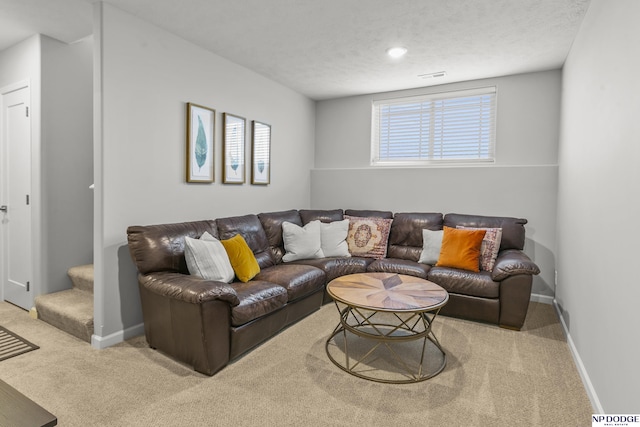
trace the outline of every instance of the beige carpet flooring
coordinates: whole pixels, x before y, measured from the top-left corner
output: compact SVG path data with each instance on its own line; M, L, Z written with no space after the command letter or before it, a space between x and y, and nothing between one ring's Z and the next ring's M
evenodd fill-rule
M573 361L553 306L532 302L523 331L516 332L489 325L440 316L435 320L434 330L447 353L447 366L439 375L418 384L395 385L371 382L347 374L331 363L325 352L325 341L339 319L334 305L327 305L228 366L213 377L204 376L148 347L142 336L103 350L95 350L88 344L41 321L29 318L28 313L5 302L0 302L0 324L41 347L37 350L0 362L0 378L57 416L60 426L351 426L590 426L593 411Z

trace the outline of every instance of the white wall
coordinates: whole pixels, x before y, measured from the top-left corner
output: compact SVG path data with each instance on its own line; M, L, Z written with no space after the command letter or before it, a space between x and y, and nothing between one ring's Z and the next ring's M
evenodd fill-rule
M35 80L39 83L40 77L40 35L35 35L23 41L0 52L0 87L4 87L9 85L26 79Z
M41 36L42 58L42 151L43 225L43 244L45 248L43 283L42 293L49 293L71 288L71 283L66 271L71 267L93 263L93 194L89 187L93 181L93 122L92 106L93 100L93 76L92 72L93 42L91 37L69 45L45 36Z
M395 211L450 212L523 217L528 219L525 252L540 266L542 273L534 279L533 293L552 297L554 290L557 167L561 82L561 71L556 70L411 90L351 97L317 102L316 127L315 168L311 175L311 203L313 208L358 208L381 209ZM371 101L380 99L456 90L496 85L498 99L496 161L494 165L405 168L370 167Z
M313 165L315 104L307 98L285 87L211 53L122 11L108 4L98 3L96 7L96 43L95 143L96 221L94 231L95 244L96 294L94 346L100 347L119 340L130 332L138 333L142 321L136 276L126 244L126 228L131 225L176 222L288 209L309 207L310 170ZM221 183L221 112L227 112L245 117L248 121L259 120L272 125L272 161L271 184L267 186L241 185L225 185ZM217 109L215 184L189 184L185 182L185 141L186 101ZM251 143L247 130L247 151Z
M558 282L556 298L576 352L592 385L592 399L601 412L640 414L640 403L637 386L640 382L638 327L640 323L640 311L637 307L640 295L637 273L640 233L635 224L640 215L640 205L637 200L640 189L640 169L637 162L640 157L640 121L637 116L640 111L640 58L637 54L640 36L637 18L640 14L640 2L634 0L592 1L564 68L564 79L561 137L559 161L558 222Z

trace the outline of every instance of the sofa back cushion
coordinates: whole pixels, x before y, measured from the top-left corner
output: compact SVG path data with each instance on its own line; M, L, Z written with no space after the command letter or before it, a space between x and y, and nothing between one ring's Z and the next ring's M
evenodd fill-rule
M437 230L441 230L443 226L443 217L442 213L395 213L392 223L389 238L388 258L396 258L410 260L417 262L423 249L422 229Z
M133 260L138 270L142 274L164 271L177 272L185 274L189 274L184 256L186 235L197 240L205 231L217 238L218 234L215 221L211 220L188 222L143 226L130 226L127 230L128 245Z
M288 222L302 227L302 220L297 210L288 210L290 211L285 211L265 213L258 214L258 217L266 234L271 252L275 263L278 264L282 262L282 258L285 252L284 248L282 224L284 222Z
M337 209L333 210L298 210L299 214L302 221L303 226L314 220L318 220L325 223L336 221L340 221L344 219L342 209Z
M261 270L262 269L275 265L275 261L270 250L268 238L257 215L250 214L242 216L222 218L216 219L218 230L219 239L224 240L229 239L238 234L242 236L254 254Z
M348 209L344 211L344 215L358 217L374 217L386 219L392 219L394 214L390 211L370 210L364 210Z
M460 226L479 228L502 228L502 236L500 246L500 251L510 249L514 249L523 250L525 241L525 230L524 226L527 222L526 219L510 217L499 217L460 214L451 213L444 216L444 225L453 228Z

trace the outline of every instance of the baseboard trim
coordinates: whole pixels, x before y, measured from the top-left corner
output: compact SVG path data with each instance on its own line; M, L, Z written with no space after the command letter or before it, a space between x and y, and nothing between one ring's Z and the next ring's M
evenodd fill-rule
M556 299L554 297L553 301L553 305L560 320L568 345L576 366L593 408L595 414L606 414L602 406L588 374L570 334L560 308Z
M91 344L93 348L99 349L103 349L114 345L136 336L144 334L144 323L139 324L103 337L94 334L91 338Z
M543 295L539 294L531 294L530 301L542 303L550 305L554 305L554 297L552 296Z

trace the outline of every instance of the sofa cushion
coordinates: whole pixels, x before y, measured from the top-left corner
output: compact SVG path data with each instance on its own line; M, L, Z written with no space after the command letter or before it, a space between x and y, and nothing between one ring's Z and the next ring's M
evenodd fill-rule
M285 306L288 300L288 294L286 289L279 285L268 282L255 280L246 283L238 282L234 283L233 285L239 300L239 304L235 306L231 307L231 325L238 326L268 314Z
M383 272L409 275L426 279L431 266L424 264L420 264L410 260L389 258L385 258L376 260L368 266L367 271L370 272Z
M287 211L264 213L257 214L259 219L265 232L272 254L275 263L277 264L281 263L284 252L284 247L282 227L284 221L301 226L303 225L299 214L297 210L289 210Z
M480 257L480 269L484 271L492 271L498 254L502 235L502 229L498 228L483 228L486 232L482 241ZM461 226L456 227L460 229L477 229L477 228Z
M462 269L476 272L479 271L479 266L480 250L483 238L486 233L486 230L467 230L444 227L444 230L440 254L436 266Z
M275 265L275 261L272 255L266 234L257 215L250 214L244 216L221 218L216 220L220 240L226 240L238 234L242 235L244 239L253 252L261 269Z
M138 276L141 293L148 292L146 296L157 302L161 300L167 301L172 300L180 301L190 304L202 304L217 300L225 301L232 306L239 304L239 300L233 284L228 284L220 282L214 282L203 279L199 277L175 272L161 271ZM155 296L161 297L157 300Z
M387 257L392 258L409 259L407 260L418 261L423 249L423 240L422 229L435 230L442 230L443 217L441 213L395 213L389 236L389 244Z
M444 230L434 230L422 229L423 243L423 247L418 262L425 264L435 265L438 260L441 249Z
M260 272L260 267L253 253L242 236L243 235L238 234L231 238L221 241L229 258L231 265L236 276L240 281L247 282Z
M142 274L147 274L152 272L167 271L188 274L184 251L185 246L184 237L198 238L206 231L214 237L218 237L216 222L212 221L200 221L144 226L131 226L127 228L127 234L129 250L138 270Z
M355 217L345 216L349 221L349 232L347 238L347 243L352 256L377 258L378 259L386 257L388 238L392 219L387 219L375 217Z
M321 246L323 257L331 257L342 256L349 257L351 256L346 239L347 239L349 228L349 219L345 219L341 221L335 221L328 223L320 223Z
M344 211L344 215L348 216L365 217L375 217L387 219L392 219L394 214L390 211L370 210L364 210L348 209Z
M375 260L373 258L351 257L333 257L331 258L326 258L306 260L295 261L295 264L301 264L313 266L320 269L325 272L326 277L325 279L327 283L337 277L349 274L362 273L366 272L368 265L372 263Z
M303 259L324 258L321 246L320 221L316 220L310 222L303 227L287 222L282 222L283 237L285 252L282 261L287 262Z
M491 273L482 271L480 272L473 272L466 270L456 269L444 267L433 267L428 272L427 279L441 286L446 290L451 293L487 298L499 298L500 291L500 286L499 282L494 282L491 278Z
M205 279L229 283L234 279L235 274L227 253L222 243L206 232L199 239L195 239L185 236L185 257L190 274L198 276Z
M523 250L525 241L525 230L524 225L527 224L527 220L522 218L504 217L481 216L477 215L453 214L446 214L444 218L444 225L450 227L463 226L479 228L502 228L502 237L500 247L500 251L508 249L516 249Z
M316 220L326 223L336 221L340 221L344 219L343 213L342 209L328 210L303 210L298 211L302 221L303 225L305 225L310 222Z
M313 266L297 264L281 264L262 270L255 278L255 280L261 280L275 283L285 288L288 294L288 301L292 301L323 289L325 282L325 273L321 270Z

